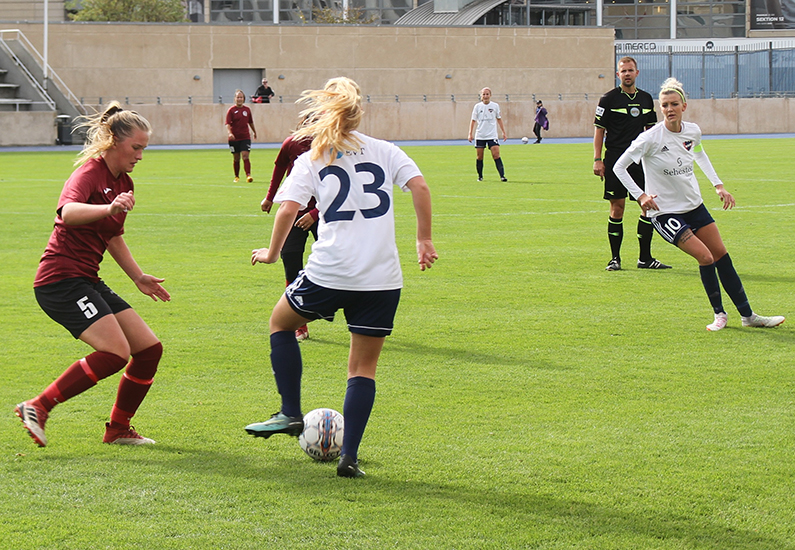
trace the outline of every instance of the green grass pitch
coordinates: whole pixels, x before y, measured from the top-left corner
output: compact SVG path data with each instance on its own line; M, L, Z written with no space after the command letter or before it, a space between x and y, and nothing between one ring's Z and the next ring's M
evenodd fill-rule
M738 207L726 212L700 172L703 193L757 313L791 317L777 329L744 329L728 298L729 326L717 334L704 330L713 317L693 259L655 236L653 254L674 269L658 272L636 270L635 205L627 207L623 271L608 274L607 209L599 179L591 174L591 144L506 145L501 148L509 183L500 183L492 162L487 158L484 183L477 184L472 146L407 147L431 185L434 205L434 241L441 258L429 272L418 271L414 249L415 222L408 193L396 197L396 219L405 283L394 334L387 341L379 366L377 401L359 455L366 479L337 479L334 464L315 463L303 454L294 438L252 439L242 428L277 411L279 402L269 365L268 316L284 287L282 265L249 265L251 249L267 245L273 217L259 211L277 150L255 149L252 154L254 184L232 184L231 158L227 150L147 151L135 171L137 206L127 221L126 240L144 271L163 277L174 301L156 304L138 292L109 256L100 275L135 307L163 341L165 352L156 380L133 425L158 444L140 449L100 444L118 384L118 375L55 409L47 425L48 448L38 449L12 413L15 403L34 397L72 362L90 351L39 310L31 288L37 262L48 238L59 192L71 171L75 152L0 152L0 502L0 549L315 549L650 549L795 550L795 359L794 254L793 139L715 139L704 145ZM314 322L304 344L303 408L342 408L349 335L341 316L334 323Z

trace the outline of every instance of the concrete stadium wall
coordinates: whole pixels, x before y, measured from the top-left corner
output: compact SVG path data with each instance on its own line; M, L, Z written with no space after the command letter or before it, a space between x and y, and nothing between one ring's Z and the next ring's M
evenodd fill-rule
M55 23L49 25L49 63L78 97L92 98L157 97L203 97L213 101L213 69L264 69L277 95L297 97L304 89L320 88L328 78L343 75L357 80L365 93L373 96L414 95L467 95L474 99L482 86L491 86L496 96L509 94L596 93L613 84L613 30L608 28L500 27L434 27L280 26L155 24ZM36 48L43 48L43 26L39 24L18 25Z
M479 89L488 84L501 107L509 137L531 136L535 109L531 94L543 99L552 121L548 137L592 137L594 108L599 95L613 86L613 37L611 29L480 27L428 28L323 26L319 27L291 27L228 25L66 24L50 24L50 64L78 97L144 101L130 106L149 119L154 128L151 144L218 144L227 140L223 120L229 105L212 104L213 69L265 69L277 94L296 98L304 89L321 87L327 78L343 75L356 79L365 93L374 96L414 96L412 101L366 103L362 132L390 140L465 140L471 112ZM791 98L691 100L685 119L697 121L706 134L765 133L795 132L795 102ZM0 145L53 144L57 135L53 120L24 118L31 113L11 113L1 120ZM252 106L260 142L279 143L295 128L299 107L290 102ZM43 47L42 25L27 24L18 26L37 49ZM156 104L155 97L181 98L178 104ZM208 98L206 102L187 103L188 96ZM439 97L426 102L417 99L422 93ZM456 101L437 99L455 95Z
M51 145L55 143L57 131L56 126L55 112L0 112L0 146L16 146Z
M365 115L360 129L365 133L387 140L462 140L466 138L473 102L451 102L436 102L370 103L365 105ZM684 119L698 123L705 134L716 135L747 133L795 133L795 98L769 98L765 99L718 99L690 100ZM217 144L226 142L224 119L228 106L215 104L181 105L164 105L148 104L130 106L149 120L153 127L152 144ZM54 144L56 136L54 113L39 112L0 113L0 146ZM543 133L547 138L592 137L594 110L598 97L588 101L544 100L550 119L550 131ZM279 143L293 130L298 119L299 107L289 103L251 106L260 143ZM532 137L535 106L531 101L501 102L504 121L509 138Z
M365 104L365 114L360 130L367 134L387 140L447 140L466 139L474 102L417 102L373 103ZM146 105L131 106L150 121L155 129L150 143L223 143L226 139L224 117L229 105L184 105L182 106ZM580 137L593 135L593 119L597 97L592 101L544 101L550 113L551 125L547 137ZM299 106L292 104L250 105L258 134L258 142L274 143L282 141L295 127L298 120ZM500 103L507 132L513 138L532 135L536 104L530 101Z
M365 115L360 129L367 134L387 140L451 140L466 139L472 109L474 102L403 102L397 103L371 103L365 105ZM716 135L746 133L795 133L795 98L770 98L766 99L720 99L690 100L685 119L699 124L705 134ZM223 121L228 105L196 105L188 106L140 105L133 107L152 123L154 130L151 143L190 144L225 143L226 133ZM598 97L588 101L544 100L550 119L550 130L543 135L550 138L577 137L592 137L594 112ZM280 143L295 127L299 108L292 104L251 105L258 134L258 142ZM531 101L501 103L504 121L509 138L532 137L535 107Z

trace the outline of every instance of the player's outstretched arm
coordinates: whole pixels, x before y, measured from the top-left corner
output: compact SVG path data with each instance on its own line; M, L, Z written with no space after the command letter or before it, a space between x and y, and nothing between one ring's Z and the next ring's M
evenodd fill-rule
M107 250L122 269L135 284L141 292L150 297L155 301L159 299L165 302L171 299L170 294L160 283L164 282L164 279L145 274L134 259L132 254L122 236L115 236L108 243Z
M430 190L422 176L416 176L407 182L407 186L411 192L415 211L417 218L417 246L418 262L421 270L429 269L438 258L438 255L432 242L432 211Z
M296 216L301 206L299 203L292 201L285 201L280 206L275 216L269 248L255 249L252 252L251 262L253 266L257 263L275 263L279 258L281 250L288 235L292 228Z

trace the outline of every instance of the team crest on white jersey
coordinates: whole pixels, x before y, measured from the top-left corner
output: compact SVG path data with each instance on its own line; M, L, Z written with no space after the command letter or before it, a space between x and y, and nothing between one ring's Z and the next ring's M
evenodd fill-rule
M693 145L693 141L691 140L687 140L683 142L683 146L684 146L686 150L690 151L692 149Z

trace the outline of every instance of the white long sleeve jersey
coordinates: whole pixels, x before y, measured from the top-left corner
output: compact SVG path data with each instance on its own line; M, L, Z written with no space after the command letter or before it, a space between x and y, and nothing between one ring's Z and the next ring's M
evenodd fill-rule
M723 185L701 145L701 130L697 124L683 121L681 132L675 133L668 130L663 120L636 138L615 164L614 172L633 198L637 199L643 192L626 170L632 162L642 163L645 179L645 193L651 196L656 195L655 202L660 210L648 210L647 217L654 217L661 213L685 213L697 208L703 201L697 180L694 173L694 160L714 186Z

